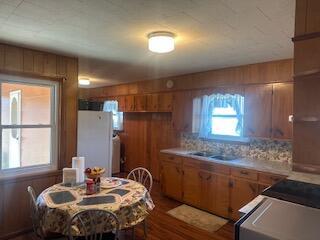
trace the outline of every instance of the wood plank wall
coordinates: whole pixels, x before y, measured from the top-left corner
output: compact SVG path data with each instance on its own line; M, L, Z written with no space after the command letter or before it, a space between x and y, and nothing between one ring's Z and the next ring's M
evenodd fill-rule
M78 88L78 60L74 58L62 56L46 52L39 51L6 44L0 44L0 73L5 74L51 80L60 82L61 90L61 103L59 149L59 169L71 165L71 159L76 153L77 129L77 110ZM47 187L57 182L61 181L61 170L46 173L7 178L0 177L0 239L6 239L31 229L31 220L29 216L29 198L26 190L28 185L33 185L38 194Z
M295 170L314 173L320 173L320 140L319 136L320 128L320 103L319 99L320 85L320 9L320 0L296 0L296 7L295 36L293 39L294 45L294 112L295 120L293 124L293 162Z
M174 91L196 89L202 89L211 88L219 86L242 85L245 84L281 82L292 81L293 65L292 59L281 60L247 65L203 72L196 73L172 77L137 82L106 87L87 89L80 88L79 95L82 98L86 99L92 97L102 97L123 95L153 93L157 92ZM168 80L173 81L173 86L170 90L165 86Z
M195 93L200 89L211 89L217 87L226 86L230 92L233 88L238 89L239 85L263 83L286 82L292 81L292 74L293 68L291 59L275 61L223 69L161 79L137 82L108 87L104 87L91 89L80 89L80 98L86 99L103 100L109 96L113 96L137 94L141 94L187 90L191 90ZM172 122L172 113L124 113L124 130L120 135L121 140L126 149L126 160L125 169L129 171L134 168L140 166L148 168L151 172L155 180L159 180L159 151L166 148L177 147L180 145L180 133L174 130ZM169 89L165 86L168 80L172 80L174 84L173 88Z

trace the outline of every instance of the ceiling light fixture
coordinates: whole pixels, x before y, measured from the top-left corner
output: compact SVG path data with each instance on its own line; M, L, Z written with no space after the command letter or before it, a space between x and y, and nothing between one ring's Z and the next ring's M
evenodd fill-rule
M163 32L153 32L147 35L149 40L148 42L149 50L156 53L165 53L173 51L175 48L174 34L170 32L165 32L161 31Z
M80 79L79 80L79 85L87 86L90 85L90 80L86 78L82 78Z

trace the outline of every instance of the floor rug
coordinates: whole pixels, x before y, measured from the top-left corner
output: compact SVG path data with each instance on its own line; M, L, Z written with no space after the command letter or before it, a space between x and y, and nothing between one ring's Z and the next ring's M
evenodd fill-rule
M170 215L174 217L191 225L199 228L209 232L215 232L228 222L229 221L225 219L206 212L192 207L184 204L166 212Z

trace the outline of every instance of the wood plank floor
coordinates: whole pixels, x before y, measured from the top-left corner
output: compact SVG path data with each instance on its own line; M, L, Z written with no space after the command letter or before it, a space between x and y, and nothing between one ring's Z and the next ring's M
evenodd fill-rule
M160 192L160 187L158 183L155 183L151 194L154 202L156 206L148 218L148 235L147 240L233 240L233 223L229 222L215 233L210 233L194 227L170 216L166 212L180 205L181 203L162 196ZM143 240L143 229L141 226L137 226L135 233L135 240ZM37 238L31 233L14 238L13 240L32 240ZM131 231L121 232L120 240L131 239Z

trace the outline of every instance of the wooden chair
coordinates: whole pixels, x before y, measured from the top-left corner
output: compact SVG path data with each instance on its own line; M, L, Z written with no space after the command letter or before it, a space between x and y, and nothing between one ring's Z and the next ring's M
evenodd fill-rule
M153 182L153 178L151 174L147 169L140 167L134 169L128 174L127 179L130 179L138 182L145 186L148 190L150 194L151 193ZM144 236L146 239L147 235L147 223L145 218L143 222L144 230ZM134 240L134 226L132 229L132 237Z
M65 239L67 238L62 235L58 234L46 234L43 230L38 206L36 202L36 195L34 189L30 186L28 186L27 190L29 194L30 202L30 207L31 215L33 230L37 237L44 240L49 239L56 240L61 239Z
M109 211L97 209L88 209L77 213L73 216L69 222L68 226L69 232L69 239L71 240L75 239L94 240L111 239L118 240L120 223L116 215ZM81 237L74 236L74 230L81 232ZM105 233L105 229L112 229L112 231ZM100 221L103 220L103 222Z

